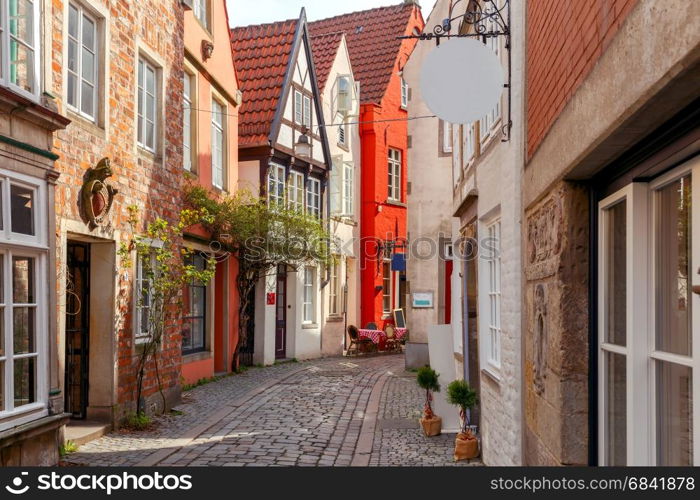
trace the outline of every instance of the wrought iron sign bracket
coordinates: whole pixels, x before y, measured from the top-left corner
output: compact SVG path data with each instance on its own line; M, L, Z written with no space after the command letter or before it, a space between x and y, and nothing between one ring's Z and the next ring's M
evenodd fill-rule
M441 23L434 26L432 32L426 31L416 35L410 35L397 37L401 39L435 40L438 46L441 39L460 38L474 38L481 39L485 44L489 38L504 37L507 56L507 73L504 87L507 92L507 119L501 128L502 136L502 143L510 140L512 124L511 115L511 70L512 66L511 55L511 34L510 30L511 18L510 0L451 0L448 16ZM467 5L464 14L455 15L457 5L464 1ZM453 26L456 22L460 22L456 33L451 33Z

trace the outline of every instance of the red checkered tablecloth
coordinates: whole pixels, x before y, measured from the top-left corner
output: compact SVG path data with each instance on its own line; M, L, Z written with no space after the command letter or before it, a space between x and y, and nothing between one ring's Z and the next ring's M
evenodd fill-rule
M370 339L373 343L378 344L382 339L383 341L386 337L384 332L380 330L360 329L359 332L359 338L366 338Z
M395 328L395 335L398 340L400 340L408 333L408 329L406 328L397 328L399 327Z

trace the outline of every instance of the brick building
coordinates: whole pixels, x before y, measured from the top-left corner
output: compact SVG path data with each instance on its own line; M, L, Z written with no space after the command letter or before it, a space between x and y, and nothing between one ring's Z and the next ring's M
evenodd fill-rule
M424 25L420 8L414 1L408 0L402 4L357 12L310 23L310 29L314 36L338 32L345 34L354 75L360 84L360 135L362 160L361 175L361 230L360 261L361 305L360 319L362 326L373 321L380 328L393 321L392 310L405 307L406 290L404 253L407 236L407 211L406 207L407 187L407 111L410 90L401 76L402 70L415 45L416 40L398 40L399 36L421 31Z
M51 54L47 83L60 111L73 121L69 127L56 135L52 145L57 154L56 219L55 245L58 376L56 404L73 416L75 425L86 419L108 427L135 411L136 359L146 331L142 307L135 297L148 283L136 258L127 266L118 255L120 245L129 241L127 206L134 205L140 209L138 231L143 231L146 223L160 217L173 222L181 206L180 186L183 176L183 6L179 0L130 2L99 0L74 0L51 3L48 13ZM158 354L160 378L168 407L180 398L181 335L178 325L169 325ZM143 395L148 413L162 406L154 363L147 368ZM106 184L99 189L100 198L81 198L82 187L95 179ZM118 190L109 212L108 186Z
M700 454L700 386L698 298L690 291L698 284L699 244L697 204L694 200L698 177L700 70L700 4L695 2L640 0L616 0L608 2L549 2L527 1L526 158L522 183L523 215L524 455L524 464L698 465Z

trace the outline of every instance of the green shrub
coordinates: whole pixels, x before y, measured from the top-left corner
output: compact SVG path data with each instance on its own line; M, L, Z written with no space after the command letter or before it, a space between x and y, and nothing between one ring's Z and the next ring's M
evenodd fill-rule
M138 431L142 431L148 429L153 423L152 419L144 413L140 412L141 413L132 414L127 416L123 427L130 430Z
M466 432L466 428L468 424L468 410L472 409L478 402L478 398L476 393L465 380L455 380L447 386L447 401L451 404L460 407L460 416L462 420L462 432Z
M74 441L69 440L59 447L59 453L60 457L64 457L68 455L77 451L78 449L78 445L73 442Z
M432 392L440 392L439 375L435 370L428 366L424 366L417 371L417 382L420 387L426 391L426 399L424 407L424 418L432 418L433 414L431 403L432 399Z

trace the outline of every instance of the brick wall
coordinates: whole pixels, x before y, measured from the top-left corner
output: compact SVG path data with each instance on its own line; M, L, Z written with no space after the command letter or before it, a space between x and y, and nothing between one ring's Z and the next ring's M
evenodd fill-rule
M630 11L636 4L638 0L578 0L564 1L530 0L527 9L527 151L528 159L532 157L559 114L605 50Z
M182 128L183 10L179 0L143 0L136 2L121 0L93 0L85 4L97 16L103 38L98 54L104 66L100 71L100 83L103 93L98 102L102 117L94 124L68 109L65 90L67 1L54 0L49 15L52 20L52 87L60 112L73 120L68 128L55 135L54 149L60 157L55 166L61 174L56 187L56 203L59 228L70 220L83 234L118 244L128 238L127 207L133 204L141 208L141 229L156 216L173 221L180 207L180 185L182 174ZM133 289L133 269L125 268L118 257L115 263L116 294L114 321L117 405L126 412L134 404L136 352L132 333ZM136 91L137 59L141 51L160 66L160 110L166 110L157 117L160 146L155 154L147 153L136 145L136 124L137 108ZM113 175L108 181L119 190L108 221L102 228L92 229L82 223L79 207L80 188L87 168L92 167L103 157L110 157ZM179 325L171 324L166 332L159 355L161 379L167 395L178 393L181 356ZM158 396L154 367L150 365L144 385L145 396ZM63 240L57 235L57 267L62 269ZM94 307L110 307L110 304L95 304ZM110 327L100 326L108 333Z

